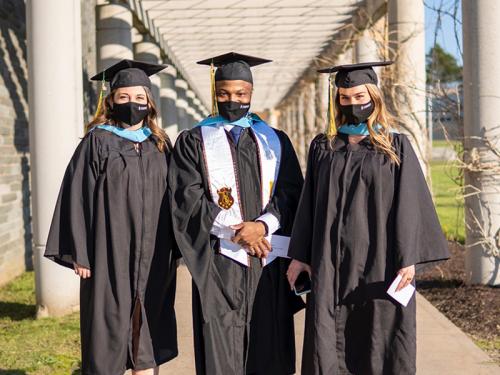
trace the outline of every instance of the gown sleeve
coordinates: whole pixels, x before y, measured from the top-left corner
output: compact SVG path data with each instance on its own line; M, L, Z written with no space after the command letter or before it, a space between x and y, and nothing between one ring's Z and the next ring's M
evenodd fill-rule
M99 146L97 138L90 132L80 143L74 153L66 170L59 193L48 237L44 256L67 268L73 268L73 261L87 268L92 268L91 258L93 239L93 231L92 224L94 201L94 191L99 171Z
M303 178L301 169L295 151L291 142L287 135L283 131L278 131L278 135L280 139L282 147L282 155L280 168L277 180L274 194L270 201L263 211L263 216L272 215L279 221L280 233L284 235L290 235L299 199L303 184Z
M174 232L177 243L188 268L197 284L201 281L197 279L207 273L205 268L209 266L212 253L207 246L210 242L210 233L215 219L221 209L207 197L203 181L203 157L199 143L189 131L183 131L177 140L171 160L169 172L169 184L172 212L172 216Z
M395 236L394 240L395 258L398 269L412 265L421 265L425 263L441 261L449 258L448 244L442 231L430 192L416 155L407 137L401 134L395 140L395 148L398 152L401 163L395 170L395 194L393 210L394 214Z
M298 206L293 227L288 255L290 258L295 259L304 263L311 264L312 239L313 233L314 203L314 197L315 191L313 175L314 175L315 141L314 139L309 149L305 180Z

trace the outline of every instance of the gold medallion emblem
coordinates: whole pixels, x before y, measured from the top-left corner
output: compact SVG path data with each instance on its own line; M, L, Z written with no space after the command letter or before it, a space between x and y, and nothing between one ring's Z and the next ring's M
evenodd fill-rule
M232 189L228 187L223 187L225 188L218 189L217 192L219 196L218 205L222 208L227 210L228 209L234 204L234 199L231 194L232 190Z

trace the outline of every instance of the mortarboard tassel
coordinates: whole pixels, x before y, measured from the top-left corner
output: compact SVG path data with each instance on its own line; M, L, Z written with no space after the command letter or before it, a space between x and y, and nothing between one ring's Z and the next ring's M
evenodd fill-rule
M94 115L94 117L97 117L101 112L103 105L102 106L103 100L104 100L103 95L106 90L105 79L104 74L103 72L103 77L100 91L96 111Z
M326 134L329 139L331 139L337 135L337 130L335 122L334 103L334 79L332 74L330 74L329 79L329 94L328 117L328 126Z
M211 115L214 116L218 115L218 110L216 97L215 78L215 68L213 62L212 62L210 66L210 76L211 94L212 104Z

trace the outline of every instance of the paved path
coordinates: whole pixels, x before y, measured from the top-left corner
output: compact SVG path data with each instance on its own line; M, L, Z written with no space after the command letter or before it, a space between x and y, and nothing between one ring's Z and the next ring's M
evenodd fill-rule
M418 340L417 371L419 375L500 375L500 367L496 366L486 354L482 351L461 331L421 296L417 296L417 332ZM185 266L180 266L178 275L176 306L178 324L179 357L161 367L160 375L195 375L194 364L194 357L192 344L191 305L191 282L189 274ZM299 360L296 368L300 370L300 355L302 348L302 335L304 324L304 313L302 312L296 316L296 341Z

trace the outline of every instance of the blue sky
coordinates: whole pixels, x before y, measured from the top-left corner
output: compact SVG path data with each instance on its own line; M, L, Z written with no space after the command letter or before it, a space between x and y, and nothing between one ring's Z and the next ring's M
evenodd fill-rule
M434 45L434 40L439 44L448 52L457 58L459 64L462 65L462 58L461 54L462 46L462 27L461 0L424 0L425 6L426 41L426 52ZM453 15L456 3L458 3L457 21L454 21ZM441 18L441 25L438 27L439 14L438 9L442 9Z

